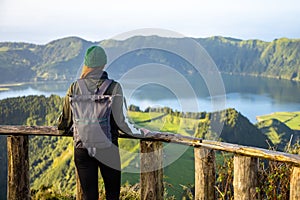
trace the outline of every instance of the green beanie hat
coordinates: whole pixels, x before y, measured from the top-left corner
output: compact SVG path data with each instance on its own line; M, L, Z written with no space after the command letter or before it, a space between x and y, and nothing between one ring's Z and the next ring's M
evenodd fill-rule
M91 46L93 47L88 48L85 54L84 61L84 63L86 66L91 68L102 67L107 63L107 57L105 52L103 48L99 46Z

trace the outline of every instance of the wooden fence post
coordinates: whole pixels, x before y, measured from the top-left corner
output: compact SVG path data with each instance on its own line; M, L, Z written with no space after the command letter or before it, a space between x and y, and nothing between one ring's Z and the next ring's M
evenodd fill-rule
M162 155L163 143L159 141L158 142L146 141L141 140L140 144L141 148L141 172L140 176L141 186L141 200L163 200L164 187L163 186L163 168Z
M29 160L28 149L29 143L28 136L7 136L7 148L8 162L8 166L7 199L20 200L30 200L30 195L29 172Z
M257 158L239 155L235 155L234 158L234 178L233 182L234 190L234 199L245 200L253 199L257 199L257 195L256 191L257 183L258 163L258 159Z
M195 166L195 200L214 200L216 196L215 193L215 154L213 150L207 149L200 147L198 148L194 148Z
M300 167L298 167L294 166L292 170L291 178L290 183L290 200L299 200L300 198Z

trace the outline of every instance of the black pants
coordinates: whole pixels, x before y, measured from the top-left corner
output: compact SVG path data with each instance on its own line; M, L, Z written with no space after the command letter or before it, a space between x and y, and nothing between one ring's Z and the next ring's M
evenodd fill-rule
M120 157L118 148L115 146L112 148L106 149L100 150L102 151L97 151L98 156L97 157L98 159L89 156L87 150L83 148L75 148L75 164L79 176L80 182L82 188L84 200L98 200L99 196L98 187L98 171L99 167L102 175L105 187L106 197L107 200L119 200L120 190L121 175L120 166Z

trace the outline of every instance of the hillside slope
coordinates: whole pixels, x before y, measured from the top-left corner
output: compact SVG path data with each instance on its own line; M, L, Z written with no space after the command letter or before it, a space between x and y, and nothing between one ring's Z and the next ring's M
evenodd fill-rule
M239 40L231 38L216 37L205 39L199 39L199 41L215 61L220 71L222 72L238 74L243 74L281 78L300 81L299 69L300 63L300 39L291 39L283 38L277 39L271 42L266 42L259 40Z
M107 49L129 49L133 44L143 46L143 44L159 43L163 40L175 45L182 39L164 38L152 36L146 37L135 37L122 41L108 40L96 42L90 42L77 37L70 37L56 40L44 45L39 45L23 43L0 43L0 69L3 73L0 74L0 83L45 80L71 80L76 74L78 68L82 63L85 51L90 45L100 44ZM300 39L289 39L285 38L277 39L271 42L266 42L258 40L240 40L231 38L217 37L195 39L191 38L202 45L212 58L220 71L225 73L244 74L260 76L265 76L300 81ZM173 67L183 74L191 74L194 70L187 61L170 52L159 50L147 49L127 53L119 62L115 63L119 71L114 73L120 73L120 71L126 71L132 67L140 64L151 63L159 63Z
M268 119L270 120L265 120L257 123L257 126L261 131L264 134L272 141L274 145L276 145L278 150L283 151L284 151L285 147L291 142L292 145L298 138L298 134L295 131L291 129L283 123L276 119Z
M209 139L210 137L224 141L238 144L268 148L266 141L268 139L255 125L251 124L247 118L234 109L228 109L223 111L211 113L183 113L175 112L168 108L162 109L154 109L152 113L138 111L131 111L130 116L140 126L144 126L153 129L157 128L161 131L167 131L181 133L185 135L193 135ZM66 194L74 194L75 188L75 183L73 155L73 145L72 138L60 137L46 137L36 136L30 138L30 176L31 188L38 189L43 186L51 186L56 191L60 191ZM49 97L41 96L31 96L5 99L0 101L0 124L13 125L55 125L57 117L62 108L62 99L58 96L53 95ZM193 153L192 149L188 149L182 157L182 160L178 159L175 164L166 168L167 181L174 185L181 186L175 181L179 180L167 177L180 177L181 184L189 184L193 176ZM130 167L139 168L139 159L137 154L122 154L122 165L123 169ZM4 158L6 157L5 149L0 151L0 158L5 169L1 170L0 181L0 194L5 194L7 162ZM139 151L138 146L138 141L126 140L120 141L120 148L134 153ZM209 129L209 125L217 122L224 124L220 138L215 138L216 134L214 129ZM138 174L125 173L122 177L124 182L128 181L134 183L138 181ZM180 147L175 145L169 147L169 151L165 151L166 159L171 159ZM181 173L191 172L191 174L178 174L175 169L179 166L183 167L185 163L189 165ZM0 137L0 146L5 148L5 137Z
M10 42L0 43L0 69L2 72L0 76L1 83L23 82L27 81L50 80L64 80L72 78L76 75L76 71L82 62L85 50L94 43L75 37L70 37L53 41L45 45L39 45L23 43L8 43Z
M240 113L234 109L230 108L219 112L206 113L205 117L199 122L196 132L196 137L207 139L218 139L218 137L225 142L237 144L257 147L264 148L268 149L268 140L272 144L266 136L254 125L244 116ZM215 123L217 126L211 125ZM219 130L221 127L221 133Z

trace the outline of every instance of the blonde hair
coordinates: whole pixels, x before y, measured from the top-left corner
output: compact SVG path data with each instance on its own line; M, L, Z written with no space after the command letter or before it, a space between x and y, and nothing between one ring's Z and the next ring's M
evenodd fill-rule
M95 70L95 68L91 68L86 66L85 64L82 69L82 71L80 77L81 78L85 78L87 75L88 74L93 71Z

